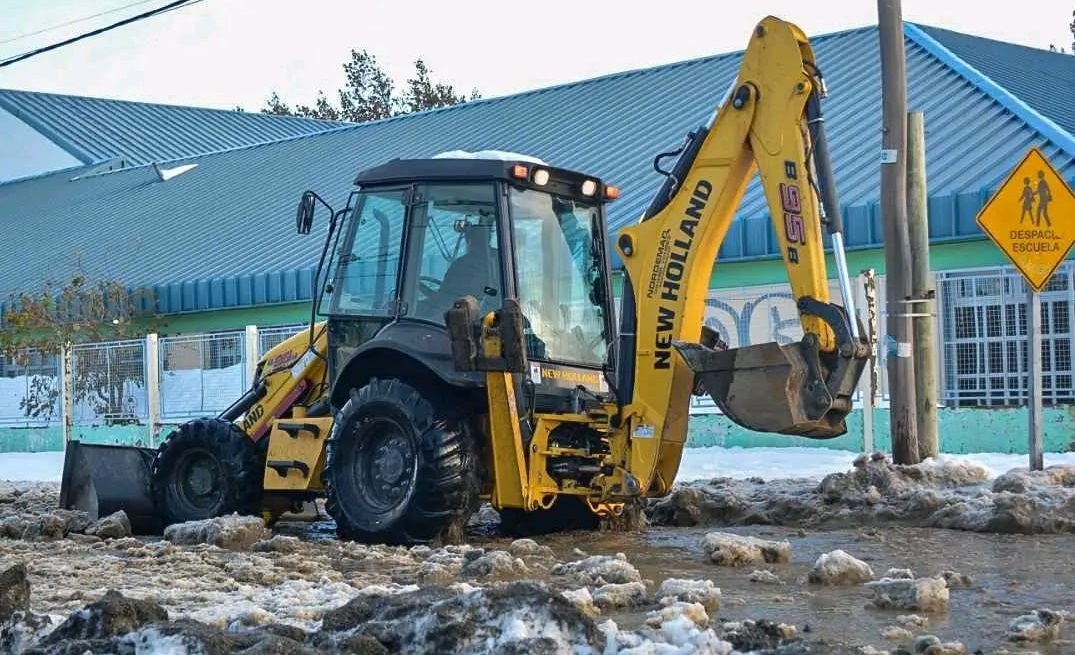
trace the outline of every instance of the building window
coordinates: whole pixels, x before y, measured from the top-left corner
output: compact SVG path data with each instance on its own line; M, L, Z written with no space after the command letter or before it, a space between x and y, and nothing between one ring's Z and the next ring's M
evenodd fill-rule
M942 272L937 274L940 297L942 374L944 379L943 401L950 406L1014 406L1028 402L1028 343L1027 288L1019 273L1009 266L1002 269ZM1072 349L1073 275L1075 269L1069 261L1060 267L1047 288L1041 293L1043 400L1045 405L1071 403L1075 400L1073 388Z

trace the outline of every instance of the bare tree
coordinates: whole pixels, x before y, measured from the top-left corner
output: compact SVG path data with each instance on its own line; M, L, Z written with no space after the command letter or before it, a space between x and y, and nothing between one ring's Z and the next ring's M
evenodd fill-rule
M273 91L261 113L308 117L324 120L358 122L366 122L414 112L462 103L468 100L465 95L458 94L452 85L434 80L430 69L422 58L415 61L415 75L407 80L402 94L397 94L395 82L381 67L375 56L367 51L351 49L351 60L342 65L345 81L344 86L336 91L337 101L334 105L325 91L320 90L313 105L297 105L293 107L283 100L277 92ZM480 99L480 94L475 88L468 99Z
M79 267L77 272L60 284L50 279L37 291L25 291L10 295L4 303L0 319L0 353L16 367L27 367L34 358L54 357L73 345L130 339L158 329L164 324L156 310L155 296L149 288L129 288L118 280L91 280ZM80 352L80 360L73 379L73 400L77 403L88 403L98 415L113 416L123 413L124 391L128 381L141 385L146 384L140 367L115 367L113 359L132 355L120 349L86 349ZM19 405L25 417L49 421L54 415L60 391L53 376L39 375L31 377L28 392Z

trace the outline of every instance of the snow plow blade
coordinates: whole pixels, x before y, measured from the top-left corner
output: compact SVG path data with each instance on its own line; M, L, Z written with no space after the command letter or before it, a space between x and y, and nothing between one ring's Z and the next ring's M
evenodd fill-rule
M837 358L835 367L827 370L821 362L814 340L809 339L782 346L774 342L731 349L720 350L699 344L678 342L674 345L695 375L697 394L707 393L727 417L742 427L755 431L793 435L816 439L833 439L847 433L845 418L852 408L851 398L867 360L861 356Z
M100 519L121 509L125 512L136 535L162 534L163 526L155 513L150 491L150 471L157 449L132 446L85 444L75 439L67 443L60 493L60 508L86 511L92 520Z

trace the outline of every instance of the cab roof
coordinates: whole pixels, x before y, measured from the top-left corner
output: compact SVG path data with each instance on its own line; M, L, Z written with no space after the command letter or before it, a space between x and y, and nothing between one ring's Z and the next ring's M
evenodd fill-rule
M536 168L547 169L553 179L577 183L590 178L603 187L602 179L579 172L549 165L540 159L515 153L501 153L497 151L486 151L494 154L484 156L480 153L468 153L461 151L453 151L427 158L394 159L379 165L362 170L356 175L354 183L359 186L406 183L413 181L438 181L501 180L527 183L513 174L517 166L525 167L529 172Z

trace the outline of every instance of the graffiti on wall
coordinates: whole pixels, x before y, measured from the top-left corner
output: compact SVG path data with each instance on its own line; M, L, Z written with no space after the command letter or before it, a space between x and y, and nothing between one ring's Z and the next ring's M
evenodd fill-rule
M772 287L760 287L752 291L739 290L732 292L724 290L712 291L706 301L706 313L705 324L718 332L723 340L732 348L775 341L783 346L803 338L803 332L798 312L791 292L784 285Z

